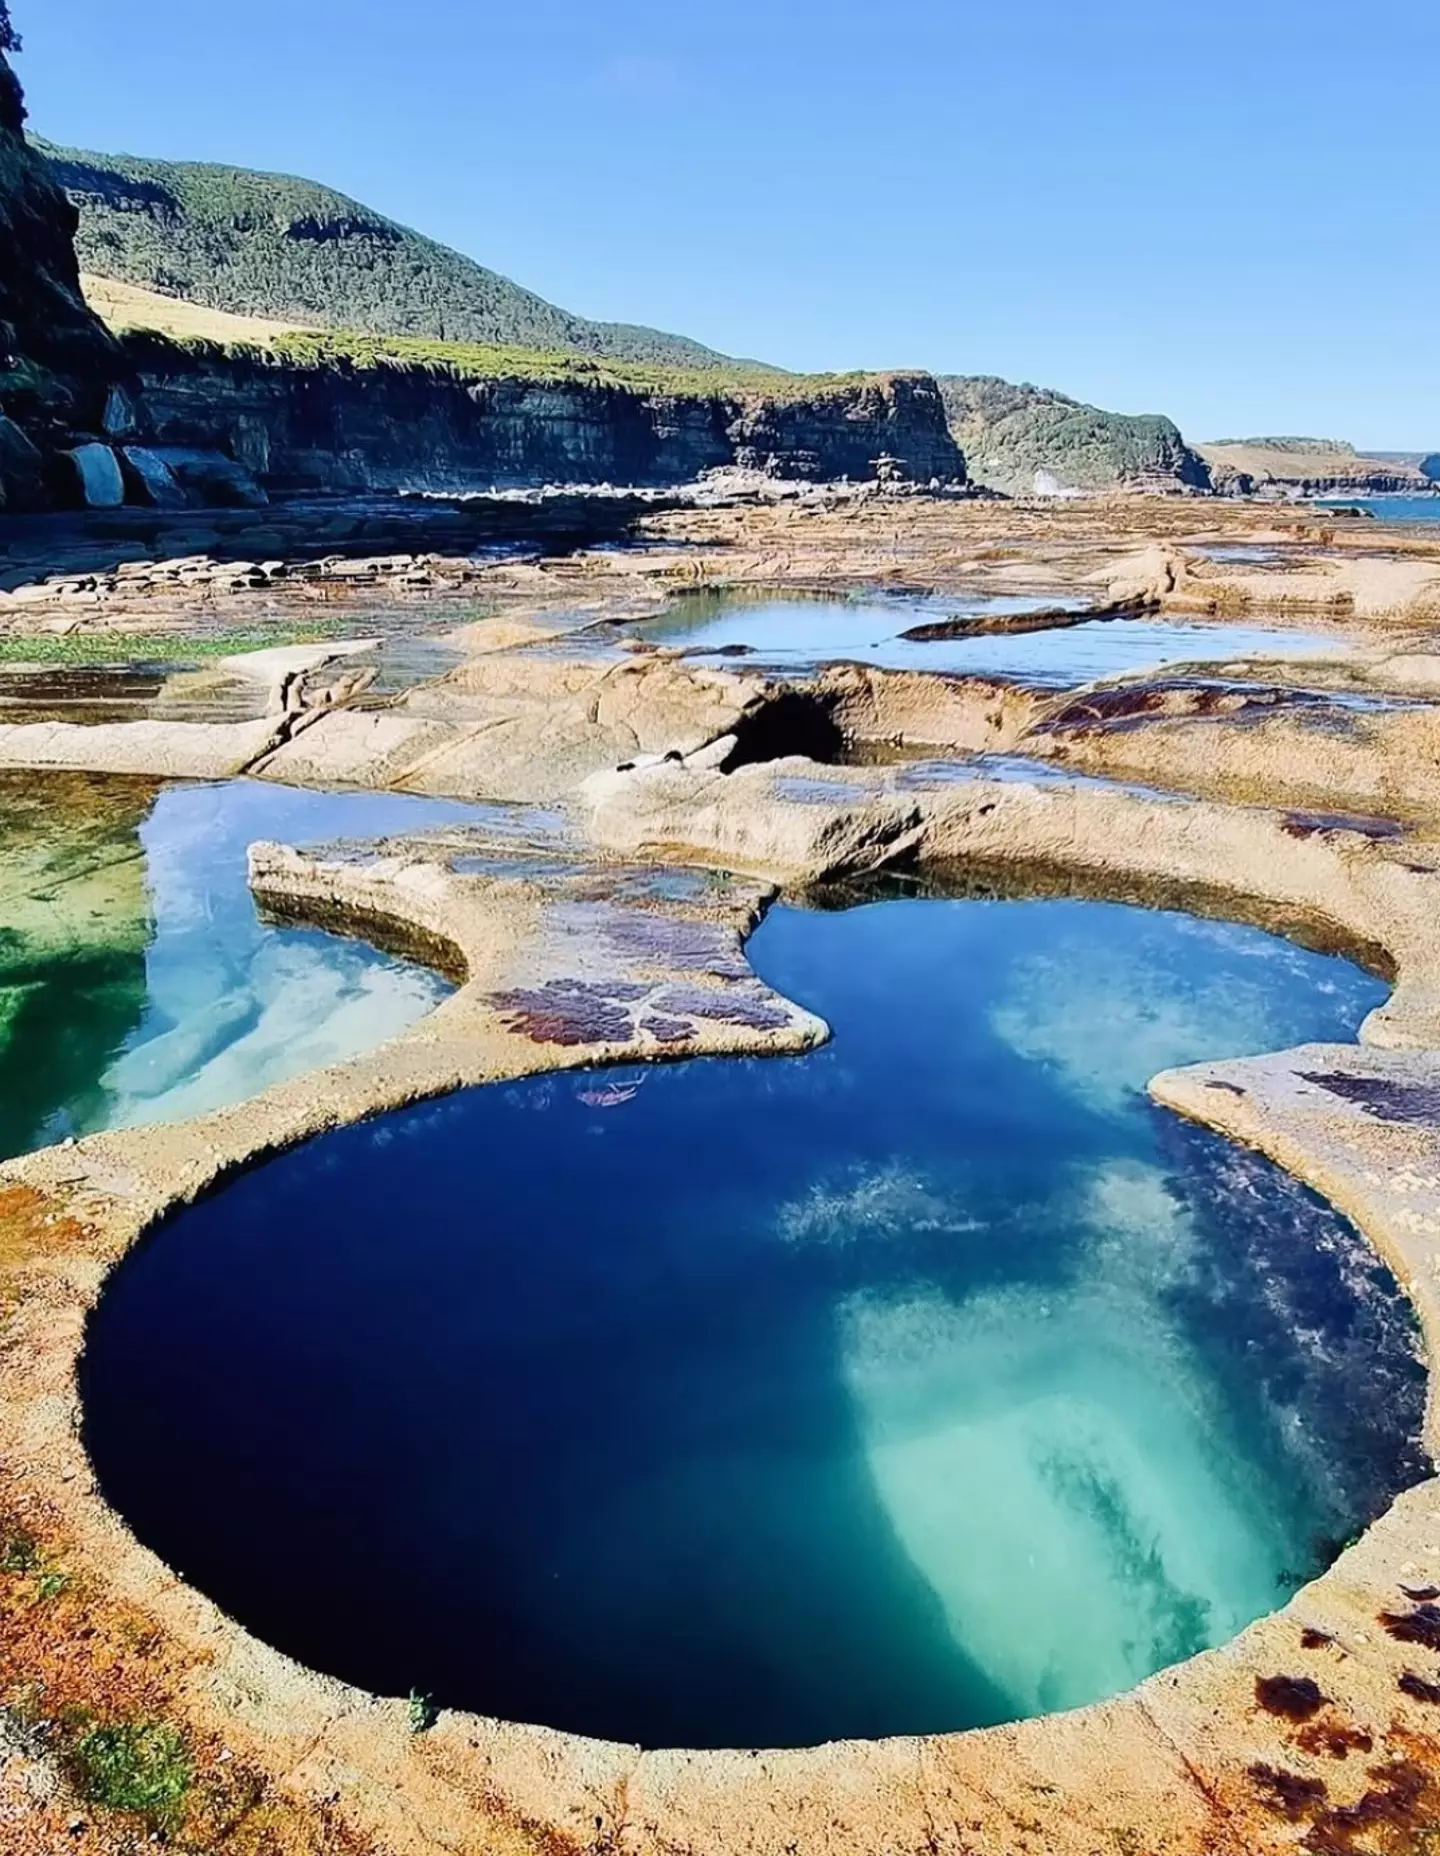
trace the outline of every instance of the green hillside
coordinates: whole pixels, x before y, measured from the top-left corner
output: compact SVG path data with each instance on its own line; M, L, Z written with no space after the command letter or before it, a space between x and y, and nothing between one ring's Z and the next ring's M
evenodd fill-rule
M976 480L1013 494L1026 494L1039 487L1037 476L1054 481L1042 487L1089 490L1149 482L1207 487L1207 466L1185 442L1174 422L1161 415L1120 415L1075 401L1055 391L989 377L938 376L951 429Z
M657 395L763 397L781 405L845 397L868 385L883 390L906 375L867 373L797 375L748 363L717 360L708 364L620 358L560 348L542 349L512 345L450 342L340 330L281 330L261 345L244 341L222 341L135 328L122 337L122 347L132 363L142 371L274 358L293 368L358 373L381 369L472 383L512 381L530 385L589 385Z
M36 142L81 214L77 245L82 270L227 311L329 327L444 341L580 351L626 361L701 369L734 365L701 344L644 327L595 322L570 314L471 260L328 188L302 179L213 165L103 155Z

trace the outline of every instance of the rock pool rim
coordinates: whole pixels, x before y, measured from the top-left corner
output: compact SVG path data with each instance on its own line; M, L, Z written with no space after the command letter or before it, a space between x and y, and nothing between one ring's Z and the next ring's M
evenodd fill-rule
M779 899L792 906L825 912L889 899L1003 901L1071 900L1140 908L1251 927L1291 942L1310 953L1342 957L1392 987L1398 976L1398 963L1381 942L1359 934L1320 910L1307 911L1212 885L1173 878L1080 870L1058 859L1037 858L1022 864L977 856L960 859L926 859L894 864L867 876L835 878L787 889Z
M992 1792L997 1760L1036 1808L1035 1781L1088 1824L1130 1825L1168 1817L1184 1850L1212 1849L1221 1824L1205 1774L1234 1772L1240 1722L1251 1719L1248 1667L1332 1642L1348 1579L1366 1605L1382 1604L1408 1551L1436 1526L1434 1483L1403 1497L1329 1573L1223 1651L1205 1654L1113 1702L1009 1729L916 1740L852 1742L832 1753L659 1756L466 1716L443 1717L421 1741L411 1740L407 1710L316 1677L266 1650L195 1593L182 1592L91 1492L72 1426L76 1327L108 1268L157 1217L241 1165L336 1125L466 1086L598 1061L490 1043L482 1050L438 1039L436 1021L462 1018L458 995L404 1044L415 1058L408 1070L375 1058L324 1076L332 1099L321 1103L316 1078L277 1088L238 1113L142 1139L104 1137L5 1168L33 1241L21 1261L25 1301L46 1316L6 1367L24 1377L6 1429L25 1445L0 1473L0 1491L20 1474L28 1512L44 1517L53 1537L104 1574L90 1616L115 1628L139 1600L183 1681L168 1705L199 1732L245 1749L261 1773L291 1772L297 1740L279 1721L311 1722L314 1742L390 1791L414 1787L410 1809L485 1846L501 1825L533 1825L537 1836L590 1846L598 1823L649 1825L660 1842L723 1836L734 1846L775 1851L811 1836L819 1813L864 1789L888 1835L925 1840L946 1803L1011 1835L1013 1819ZM1286 1068L1285 1056L1204 1067L1245 1083L1170 1072L1151 1081L1152 1097L1275 1160L1350 1218L1415 1297L1427 1343L1440 1331L1435 1301L1418 1277L1413 1232L1338 1156L1295 1129L1250 1085ZM1293 908L1300 888L1308 914L1365 923L1413 973L1418 878L1377 918L1374 896L1344 878L1350 861L1332 841L1282 872L1273 859L1237 858L1237 846L1284 845L1251 821L1200 860L1234 910L1238 894ZM1059 862L1099 873L1102 889L1145 861L1175 867L1186 841L1174 818L1157 818L1159 843L1135 848L1120 827L1145 811L1108 795L1089 795L1064 809L1077 825ZM493 951L452 901L423 897L390 875L382 884L383 911L432 928L443 919L472 957L471 1001ZM340 867L307 872L299 861L268 873L263 890L376 901L377 892ZM192 1678L220 1658L237 1666L270 1715L218 1713ZM1016 861L1052 849L1026 800L996 796ZM350 1820L391 1848L381 1794L352 1791ZM1170 1691L1224 1728L1209 1752L1175 1721ZM1396 1030L1431 1048L1427 1000L1413 994L1395 1003ZM1384 1071L1388 1047L1323 1046L1326 1057ZM323 1766L297 1781L307 1809L320 1809L328 1794ZM478 1763L488 1775L484 1804L470 1803L462 1773ZM876 1844L855 1825L836 1845L858 1856ZM452 1776L443 1781L423 1750L433 1744ZM1433 1369L1427 1441L1437 1436ZM1230 809L1202 804L1194 809L1212 823ZM917 1756L927 1761L916 1793Z
M1023 864L979 858L910 859L862 876L832 878L778 890L751 923L746 942L775 903L825 913L885 900L1082 901L1181 914L1254 928L1289 941L1309 952L1343 957L1392 987L1398 975L1397 961L1380 942L1360 935L1319 910L1311 912L1179 878L1110 876L1039 858ZM434 929L348 899L287 898L268 891L258 905L261 916L291 925L308 925L372 944L384 952L427 965L458 986L466 982L471 967L460 944ZM544 865L546 853L517 853L512 859L516 880L525 881L522 864ZM645 1061L656 1064L689 1062L689 1052L659 1052ZM637 1059L621 1054L605 1063L622 1066Z
M1394 977L1394 962L1377 944L1358 945L1354 936L1326 917L1298 918L1294 911L1253 898L1173 880L1124 880L1039 859L1018 866L970 860L933 862L777 891L750 918L742 938L746 943L776 902L815 912L843 911L880 901L925 900L992 902L1076 901L1231 922L1284 938L1317 954L1346 958L1387 982ZM194 1194L173 1200L139 1231L111 1268L87 1310L77 1370L82 1386L88 1337L114 1268L146 1248L197 1205L220 1195L239 1179L344 1130L375 1123L478 1089L543 1079L533 1070L447 1087L369 1110L354 1120L330 1121L276 1144L257 1148L210 1176ZM438 961L463 984L471 971L459 940L352 901L278 897L266 891L262 909L292 921L311 921L337 932L376 939L390 951ZM639 1061L632 1051L619 1050L598 1060L581 1049L545 1071L574 1076L631 1068L687 1065L708 1060L683 1051L659 1051ZM599 1745L626 1744L533 1720L479 1715L471 1708L446 1709L460 1719L488 1718L524 1733L554 1734ZM1102 1709L1111 1703L1102 1700L1020 1718L1026 1726ZM650 1750L708 1757L726 1752L725 1746L654 1745ZM965 1738L1005 1729L980 1726L934 1731L918 1738ZM834 1742L789 1743L768 1751L803 1753ZM321 1682L351 1685L307 1664L299 1664ZM353 1691L398 1704L404 1696L363 1688ZM1185 1660L1226 1654L1226 1643ZM877 1741L916 1739L915 1734L877 1735ZM1174 1669L1162 1669L1139 1685L1168 1678ZM804 1051L761 1053L802 1056ZM1329 1562L1314 1577L1327 1576ZM251 1636L237 1618L235 1628Z
M510 1720L523 1727L552 1726L555 1731L583 1735L598 1731L603 1734L603 1730L578 1728L571 1723L554 1722L551 1717L544 1714L535 1715L528 1712L513 1714L501 1712L500 1717ZM669 1747L676 1749L693 1746L710 1750L722 1750L727 1747L752 1744L746 1741L714 1740L706 1740L670 1742L647 1736L643 1739L642 1744L662 1749ZM853 907L880 900L900 899L902 897L913 897L915 893L913 886L907 885L898 886L898 891L887 884L884 889L889 893L878 896L872 892L867 895L855 895L845 906ZM361 1683L367 1692L398 1697L404 1690L389 1683L378 1684L359 1675L347 1671L344 1679ZM172 1219L186 1215L182 1209L177 1209L146 1232L143 1242L135 1246L136 1252L153 1239L159 1236L162 1228L169 1225ZM989 900L982 888L979 893L967 886L962 898L955 898L953 890L937 883L936 888L939 894L951 900L961 899L966 901ZM468 1702L453 1697L453 1690L451 1697L445 1700L445 1705L462 1711L477 1712L487 1712L482 1705L473 1700ZM792 1749L799 1749L825 1743L818 1740L786 1740L773 1743ZM976 1726L962 1726L958 1725L948 1729L938 1727L931 1731L938 1733L962 1733L976 1731ZM1043 1719L1048 1715L1053 1718L1056 1713L1065 1711L1052 1708L1019 1717L1027 1719ZM324 1669L333 1669L335 1665L323 1656L323 1652L315 1652L317 1660L309 1666ZM569 1071L569 1075L582 1077L592 1074L601 1074L589 1065L582 1065L576 1070ZM907 1732L913 1734L921 1730L912 1729L908 1730L895 1729L890 1731L888 1735L884 1732L877 1733L877 1738L904 1736ZM822 893L821 901L832 909L840 905L840 899L832 895L826 896ZM267 1641L284 1642L284 1635L272 1638L262 1624L257 1627ZM498 1093L493 1087L482 1092L470 1091L465 1092L472 1095L480 1093L494 1097ZM205 1575L197 1569L193 1575L202 1581L201 1589L206 1590L211 1589L204 1583ZM398 1116L385 1116L386 1121L399 1121L406 1113L402 1110ZM834 997L833 989L828 996L831 1006L838 1006L839 1001ZM723 1067L712 1064L689 1066L685 1068L712 1068ZM1125 906L1111 903L1098 905L1102 908L1118 908ZM1012 894L1005 899L1012 902L1020 900L1014 896L1012 884ZM213 1191L208 1190L203 1196L208 1199L216 1195ZM789 982L793 987L796 977L793 972L789 975ZM436 1693L444 1698L441 1686L436 1684ZM335 1150L338 1155L350 1150L340 1147ZM292 1648L288 1653L305 1655L304 1651L298 1651ZM1391 1485L1395 1488L1414 1485L1408 1482L1404 1484ZM317 1146L319 1142L306 1142L305 1146ZM608 1740L613 1744L617 1736L611 1735ZM361 1211L363 1220L363 1202L356 1209ZM1223 1137L1214 1137L1218 1146ZM1323 1568L1318 1568L1314 1576L1318 1577ZM1373 1514L1379 1510L1370 1509L1366 1512ZM621 1741L629 1737L626 1735L620 1735ZM1357 1242L1363 1243L1363 1239L1357 1238ZM202 1234L205 1227L199 1227ZM309 1664L310 1660L306 1655L305 1659ZM179 1563L187 1563L183 1558ZM100 1461L105 1460L103 1453ZM666 1066L673 1070L675 1066ZM338 1132L354 1132L350 1130ZM151 1531L151 1539L155 1537ZM378 1179L375 1183L378 1189ZM245 1615L243 1611L238 1615Z

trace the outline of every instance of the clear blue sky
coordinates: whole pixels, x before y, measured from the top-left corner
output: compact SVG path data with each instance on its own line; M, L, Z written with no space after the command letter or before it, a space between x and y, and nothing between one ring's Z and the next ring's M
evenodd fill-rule
M723 349L803 369L914 365L1035 380L1126 411L1169 410L1192 436L1316 431L1379 447L1440 447L1440 5L1434 0L1209 0L737 0L700 6L683 0L245 0L12 0L35 128L59 140L102 150L227 161L321 178L583 314L666 326Z

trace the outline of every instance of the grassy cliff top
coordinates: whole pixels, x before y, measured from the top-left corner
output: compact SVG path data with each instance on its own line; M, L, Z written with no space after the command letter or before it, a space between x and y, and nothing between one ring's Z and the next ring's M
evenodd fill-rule
M1243 448L1308 455L1360 456L1353 444L1347 441L1320 437L1264 435L1241 438L1225 438L1208 442L1206 449L1234 449Z
M420 339L574 351L638 363L727 371L735 363L694 341L648 328L594 321L571 314L463 255L325 186L301 178L216 165L106 155L35 142L81 214L77 245L82 271L232 314Z
M1416 464L1359 453L1349 442L1322 439L1260 437L1203 444L1197 448L1212 466L1261 479L1272 479L1283 482L1340 478L1359 479L1368 476L1413 480L1420 487L1426 480Z
M276 336L294 330L299 324L231 313L87 272L81 274L81 285L88 305L116 335L143 330L185 339L196 338L268 346Z
M277 329L259 341L218 340L133 328L122 338L130 358L141 370L245 362L361 372L383 368L476 383L503 381L540 386L588 385L679 397L769 399L784 402L815 401L868 386L887 392L897 380L928 380L926 375L910 372L801 375L731 363L727 368L692 368L512 345L446 342L333 330Z

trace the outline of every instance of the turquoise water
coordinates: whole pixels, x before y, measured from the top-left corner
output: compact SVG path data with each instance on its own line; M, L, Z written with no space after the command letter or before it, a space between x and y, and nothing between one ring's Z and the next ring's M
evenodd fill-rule
M1246 928L1097 903L904 900L827 913L777 909L752 943L764 977L832 1020L834 1043L809 1057L566 1074L470 1092L327 1136L249 1174L176 1217L118 1269L92 1323L83 1371L87 1439L103 1488L149 1545L252 1630L299 1659L367 1688L647 1744L760 1745L977 1726L1112 1695L1278 1606L1401 1486L1419 1477L1423 1385L1409 1314L1393 1283L1345 1224L1267 1164L1152 1109L1141 1091L1155 1069L1181 1061L1349 1035L1385 989L1353 967Z
M856 661L890 669L1011 677L1062 688L1165 663L1302 655L1335 650L1335 642L1292 629L1235 624L1175 623L1146 619L1092 620L1030 632L992 633L928 642L909 641L900 634L913 627L963 613L981 618L1033 612L1041 602L1032 599L1002 598L922 602L900 599L722 601L708 596L678 602L671 614L634 627L645 640L702 655L742 647L761 665L795 669L830 661Z
M0 1150L7 1154L97 1129L178 1120L243 1099L278 1081L373 1047L428 1013L451 988L433 972L339 935L263 922L248 891L246 847L260 838L308 844L338 836L366 836L466 820L474 809L442 801L364 793L326 794L245 781L155 789L132 782L26 776L24 801L7 807L0 843Z

